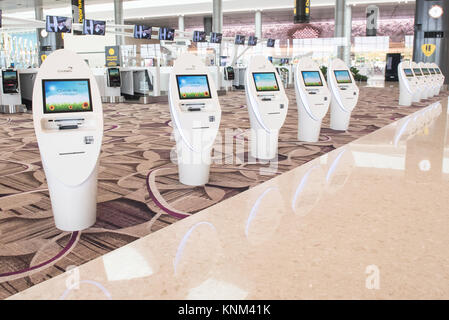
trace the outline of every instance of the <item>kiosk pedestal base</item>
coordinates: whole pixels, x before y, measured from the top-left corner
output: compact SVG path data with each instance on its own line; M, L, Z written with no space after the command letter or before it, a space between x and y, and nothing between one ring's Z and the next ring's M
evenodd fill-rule
M8 114L23 113L27 112L27 109L25 105L21 104L17 105L0 105L0 113Z
M399 105L402 106L411 106L411 105L413 101L413 96L407 93L402 93L401 91L399 99ZM403 90L407 90L405 89L400 89Z
M348 129L351 116L351 114L352 113L343 111L340 106L339 107L336 103L332 103L331 106L330 127L330 128L334 130L345 131Z
M201 186L206 184L209 180L210 164L178 164L179 174L179 179L182 184L192 186Z
M96 221L97 190L98 164L87 180L82 184L78 186L68 186L64 184L56 177L52 174L52 170L48 170L44 164L44 169L46 176L49 189L55 223L57 228L64 231L79 231L91 227Z
M258 159L265 160L270 160L276 157L278 150L278 139L279 131L273 131L267 132L263 129L251 130L251 156Z
M298 127L298 139L299 141L310 142L318 142L321 128L321 125L322 121L316 121L312 119L308 119L300 114L299 116Z

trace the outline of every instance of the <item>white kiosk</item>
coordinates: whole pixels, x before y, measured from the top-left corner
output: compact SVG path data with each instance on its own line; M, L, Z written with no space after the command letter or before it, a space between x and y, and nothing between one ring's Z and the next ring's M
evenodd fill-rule
M318 65L310 58L303 58L297 63L295 74L295 87L298 110L298 140L309 142L318 142L320 133L322 120L328 111L331 99L330 92L324 77Z
M431 63L431 66L434 70L436 74L436 78L438 82L439 85L438 94L440 93L441 89L444 84L445 78L440 69L436 63Z
M183 54L176 60L170 77L169 90L169 104L176 142L179 173L179 181L186 185L197 186L206 184L209 180L209 176L212 148L218 131L221 118L221 109L214 81L210 76L207 68L198 56L190 54Z
M416 99L418 102L420 97L419 92L419 81L415 76L411 67L409 61L404 61L399 63L398 67L399 87L400 87L399 104L401 106L410 106Z
M5 69L1 71L1 77L0 86L1 84L0 93L0 113L8 113L27 112L26 106L21 103L22 100L20 90L18 71L14 69Z
M245 86L246 96L251 127L251 135L250 152L252 157L264 160L269 160L275 158L278 150L278 141L279 131L283 124L286 118L288 107L288 99L279 76L275 68L269 60L263 56L255 56L250 59L245 78Z
M429 74L428 69L425 73L426 69L423 62L419 62L418 65L418 67L421 71L421 77L425 92L424 95L426 100L432 97L433 95L433 90L431 82L431 79L429 79L430 72Z
M110 67L105 70L106 83L104 95L103 100L112 103L120 102L124 100L121 96L121 86L120 67Z
M427 84L420 67L419 66L416 62L411 62L411 64L410 65L416 78L417 78L419 86L419 91L418 89L419 95L419 100L426 99L428 98L427 85ZM412 102L416 102L418 101L414 101Z
M344 131L348 130L352 110L354 109L357 104L359 95L359 89L355 83L354 79L350 70L342 60L338 59L333 59L328 68L328 72L327 79L332 96L330 124L331 129Z
M439 95L440 91L440 85L438 76L436 72L431 63L425 63L425 67L426 67L430 74L429 78L430 78L432 84L433 90L433 96L435 96Z
M419 65L420 66L427 83L428 88L428 92L429 98L433 97L435 95L436 91L436 84L427 66L427 63L420 62Z
M44 61L37 75L34 87L33 98L33 120L43 166L46 175L56 227L64 231L73 231L85 229L93 225L96 221L97 183L99 156L102 143L103 131L103 112L99 90L93 74L83 59L73 52L64 49L55 51Z

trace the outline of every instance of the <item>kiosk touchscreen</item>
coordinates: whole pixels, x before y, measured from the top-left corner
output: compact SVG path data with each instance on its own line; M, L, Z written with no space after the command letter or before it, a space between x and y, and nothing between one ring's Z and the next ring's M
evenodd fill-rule
M100 93L95 79L90 69L80 56L70 51L62 49L56 51L49 55L42 65L36 77L33 93L33 121L44 171L46 176L56 227L64 231L73 231L85 229L93 225L96 220L97 188L97 182L99 158L103 134L103 114Z
M249 62L245 78L245 86L246 96L251 127L251 144L250 146L251 156L259 159L268 160L275 158L278 150L278 141L279 131L285 121L288 108L288 100L280 78L275 68L267 58L263 56L253 56Z
M399 105L404 106L410 106L414 102L418 102L420 98L419 89L419 82L414 73L410 65L410 61L404 61L398 64L398 74L400 90L399 101Z
M198 186L206 184L209 180L209 176L212 148L218 131L221 118L221 110L215 84L201 58L191 54L183 54L176 60L170 77L169 88L169 105L176 143L179 174L179 181L185 185Z
M338 59L333 59L329 65L327 79L329 87L332 97L330 110L331 108L330 127L334 130L340 130L344 131L348 130L352 110L354 109L357 104L359 95L359 90L354 80L350 70L342 60Z
M1 71L1 79L0 86L1 84L0 97L0 113L11 113L22 112L26 111L25 106L21 104L22 99L21 98L18 71L13 69L7 69Z
M328 111L331 99L331 95L324 77L318 65L310 58L302 58L298 63L296 67L295 78L295 87L298 110L298 140L309 142L318 142L322 120Z

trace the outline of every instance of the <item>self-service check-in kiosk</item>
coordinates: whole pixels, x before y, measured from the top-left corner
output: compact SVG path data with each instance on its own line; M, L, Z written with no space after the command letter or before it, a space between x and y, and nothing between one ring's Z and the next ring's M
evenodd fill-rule
M92 226L96 220L97 188L97 181L100 151L102 143L103 131L103 113L100 93L94 76L88 65L76 54L65 49L55 51L44 61L37 75L34 87L33 98L33 120L43 166L47 180L56 227L65 231L81 230Z
M0 113L8 113L27 112L26 106L21 103L21 97L19 81L18 71L13 69L6 69L1 71L1 78L0 85L1 83L0 100Z
M120 68L118 67L111 67L106 69L106 80L107 85L105 89L105 96L107 97L108 101L112 103L117 102L123 101L124 100L119 98L121 98L121 85Z
M426 67L430 75L429 74L429 78L432 84L433 92L433 96L435 96L439 95L440 89L440 85L437 76L436 72L434 69L432 64L430 63L425 63L425 67Z
M354 109L357 104L359 95L359 89L356 84L350 70L342 60L338 59L333 59L328 68L327 80L332 97L331 104L330 128L334 130L340 130L344 131L348 130L352 110Z
M430 73L426 65L426 63L421 62L419 63L419 67L420 67L426 82L427 86L428 98L430 98L434 96L435 92L435 83L434 83Z
M331 98L330 91L318 65L310 58L303 58L297 63L295 74L295 87L298 110L298 140L309 142L318 142L322 120L328 111Z
M430 85L426 75L424 73L423 66L422 62L418 63L417 64L417 69L421 70L420 71L420 76L422 88L422 99L427 99L432 97L431 92L431 85Z
M251 127L251 137L250 150L251 156L259 159L268 160L275 158L278 150L278 141L279 131L283 124L286 118L288 107L288 99L279 76L271 62L265 56L253 56L249 63L245 79L245 86L246 96Z
M436 74L436 78L438 82L439 85L438 94L440 93L441 89L444 84L445 78L440 69L436 63L432 63L431 66L434 70Z
M209 180L209 176L212 148L218 131L221 118L221 109L214 81L210 76L207 68L198 56L190 54L183 54L176 60L170 77L169 92L169 102L176 143L180 183L187 185L197 186L206 184Z
M399 101L399 105L404 106L410 106L414 102L418 102L420 98L419 89L419 81L415 76L411 67L409 61L404 61L398 64L398 74L400 89Z
M419 87L419 96L420 96L419 100L426 99L428 98L427 88L427 84L420 67L419 66L416 62L411 62L410 67L411 65L414 74L418 81Z

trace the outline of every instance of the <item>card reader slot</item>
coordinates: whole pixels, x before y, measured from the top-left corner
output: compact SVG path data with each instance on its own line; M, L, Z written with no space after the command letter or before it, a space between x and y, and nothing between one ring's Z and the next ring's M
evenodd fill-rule
M198 108L190 107L186 110L190 112L201 111L201 108L196 107Z
M75 155L84 154L87 152L80 151L78 152L72 152L60 153L58 154L62 156L71 155Z
M203 127L195 127L191 129L208 129L211 127L205 126Z
M50 122L54 121L55 122L67 122L71 121L69 122L78 121L83 121L86 119L82 118L72 118L74 119L68 118L64 118L66 119L61 119L47 120Z
M277 115L281 113L279 112L270 112L272 113L268 113L268 115Z
M61 125L60 127L59 125L59 130L64 130L77 129L80 127L77 125Z

